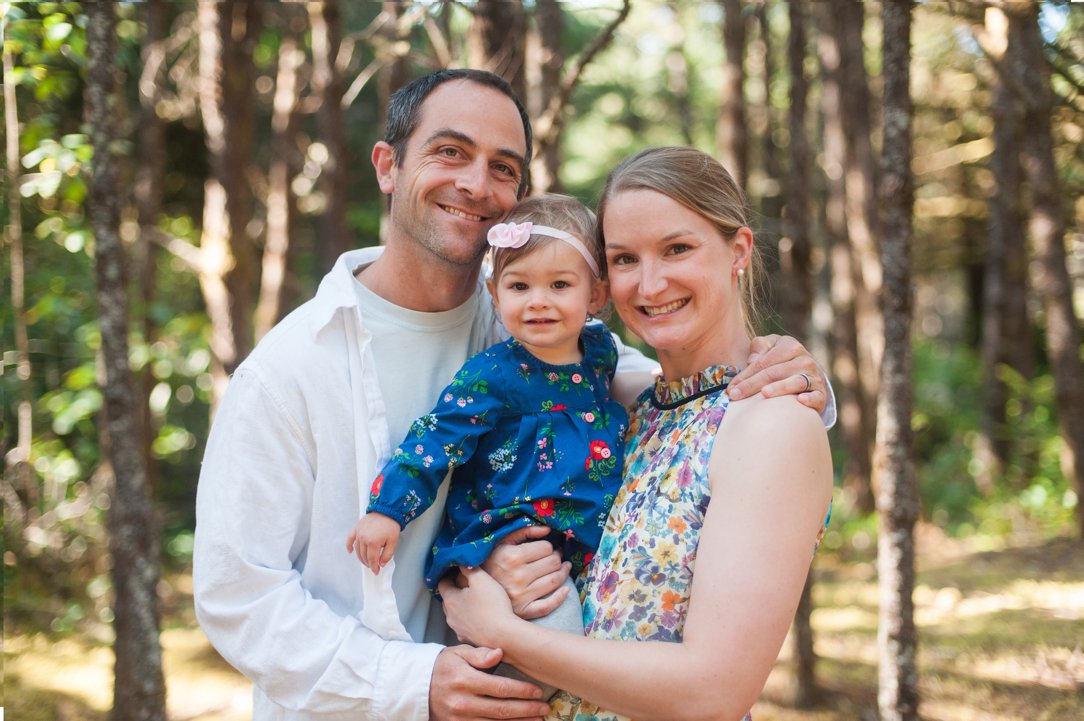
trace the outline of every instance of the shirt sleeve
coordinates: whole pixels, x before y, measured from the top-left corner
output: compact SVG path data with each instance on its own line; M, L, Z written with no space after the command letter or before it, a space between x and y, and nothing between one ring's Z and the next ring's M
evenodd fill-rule
M312 492L315 481L315 452L312 440L252 370L243 368L233 378L218 411L209 439L197 492L197 523L193 567L195 606L200 625L216 649L277 705L310 718L405 719L423 721L427 718L429 682L440 645L385 640L361 624L358 618L316 597L303 586L296 562L307 551L314 522Z
M493 429L497 419L505 410L506 384L498 380L498 356L487 350L469 359L442 393L436 405L430 413L415 420L407 435L375 480L371 490L368 509L389 516L404 526L426 510L433 503L439 486L449 470L467 462L476 450L479 437Z

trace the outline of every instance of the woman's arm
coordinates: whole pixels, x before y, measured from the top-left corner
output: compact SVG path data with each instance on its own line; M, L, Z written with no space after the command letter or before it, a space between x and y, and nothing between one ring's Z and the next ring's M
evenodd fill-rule
M781 647L799 599L815 543L831 497L832 474L824 427L816 414L788 398L756 399L732 406L720 430L710 467L713 501L708 508L700 540L692 595L682 643L610 641L572 636L516 620L498 586L480 572L467 573L467 591L441 586L450 623L465 641L502 648L505 660L530 675L558 686L610 710L640 719L738 719L749 709L760 692Z

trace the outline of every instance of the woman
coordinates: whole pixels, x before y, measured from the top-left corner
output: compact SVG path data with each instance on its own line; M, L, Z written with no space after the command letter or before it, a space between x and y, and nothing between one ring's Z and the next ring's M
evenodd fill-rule
M664 376L640 397L631 415L622 486L611 511L598 553L590 566L585 588L585 638L541 628L515 617L503 589L481 570L466 571L457 586L446 580L441 587L449 622L463 640L503 650L504 660L528 674L567 690L553 700L553 719L741 719L762 688L785 637L830 506L832 474L825 429L816 413L787 397L729 402L725 387L749 353L749 288L755 251L742 192L715 159L689 147L645 150L622 163L609 177L598 210L614 304L625 325L656 350Z

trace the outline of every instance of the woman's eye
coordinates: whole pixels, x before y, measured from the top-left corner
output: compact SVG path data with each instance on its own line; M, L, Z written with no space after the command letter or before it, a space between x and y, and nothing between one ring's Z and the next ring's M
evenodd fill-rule
M635 262L635 258L633 256L625 254L613 256L609 261L609 264L614 266L625 265Z
M686 244L674 244L667 249L672 254L681 254L687 252L691 249L691 246Z

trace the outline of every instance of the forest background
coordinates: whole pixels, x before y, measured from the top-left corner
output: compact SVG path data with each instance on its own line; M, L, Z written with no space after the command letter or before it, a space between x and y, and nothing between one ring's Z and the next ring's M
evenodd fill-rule
M245 718L248 688L206 645L190 611L190 573L196 481L210 417L232 370L274 322L309 297L338 252L379 242L383 207L368 159L389 93L420 73L447 66L487 67L505 75L527 101L537 135L532 191L566 191L593 205L608 169L642 146L689 143L716 154L748 189L767 266L765 328L801 338L830 371L841 412L833 437L838 483L833 521L813 570L813 607L800 610L792 640L756 711L757 719L885 718L885 643L885 568L875 566L883 524L898 523L917 544L918 581L907 579L910 556L896 566L913 607L891 611L917 625L923 719L1054 719L1084 715L1083 389L1080 320L1084 313L1084 6L1062 2L926 2L910 8L910 162L886 162L887 45L881 3L484 0L473 2L194 2L0 3L3 10L5 177L2 330L5 707L19 718L99 718L157 704L163 690L111 681L164 663L169 718ZM914 181L903 283L914 292L906 349L888 345L881 296L892 293L879 245L887 234L885 178L904 170ZM127 644L125 585L151 578L152 631ZM911 399L882 392L881 359L903 350ZM904 408L912 422L893 444L878 432L878 407ZM909 459L900 478L880 484L891 449ZM104 4L116 15L103 36L93 34ZM109 404L124 411L107 422Z

